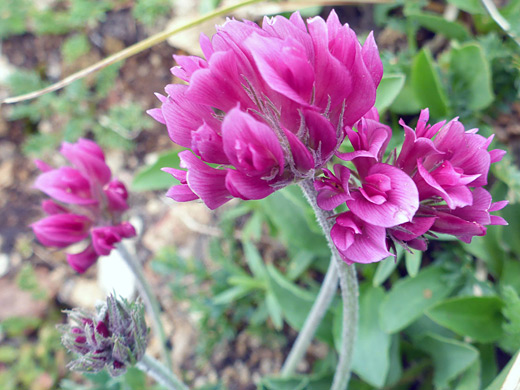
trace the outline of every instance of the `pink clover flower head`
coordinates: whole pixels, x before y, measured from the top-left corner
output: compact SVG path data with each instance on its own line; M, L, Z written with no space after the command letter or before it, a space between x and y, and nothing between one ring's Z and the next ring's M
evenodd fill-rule
M167 96L158 95L162 107L148 111L152 117L165 125L173 142L191 150L190 158L186 153L181 158L188 173L183 177L177 170L169 170L180 182L166 194L179 202L200 198L209 208L216 208L234 197L245 199L260 199L293 182L313 177L315 170L324 167L334 154L345 137L345 127L353 125L373 107L383 68L373 36L369 35L363 46L349 27L340 23L336 13L332 11L326 21L319 17L309 19L306 24L299 13L293 13L289 19L279 16L265 18L261 27L249 21L227 20L210 39L202 34L200 42L205 58L189 56L173 56L178 64L171 72L189 85L169 85L165 88Z
M106 163L102 149L95 142L82 138L76 143L63 143L61 152L73 165L54 169L42 161L37 161L36 165L42 172L33 186L52 198L42 201L42 209L48 216L31 225L36 236L43 245L53 247L64 248L84 241L85 249L78 253L67 253L67 260L73 269L82 273L95 263L99 256L108 254L121 239L136 236L135 229L127 222L121 221L122 213L128 209L128 193L124 184L115 179L111 179L111 171Z
M457 118L447 123L428 124L428 109L422 111L415 129L410 128L401 120L405 133L404 143L399 154L392 152L386 163L382 160L392 132L384 125L378 123L377 111L372 110L354 126L357 131L347 127L347 135L355 151L347 153L337 153L338 157L351 162L356 169L352 170L338 164L334 166L335 175L323 168L324 176L315 181L318 205L325 210L331 210L344 202L350 211L338 215L331 231L331 236L341 256L348 262L367 262L380 261L389 255L388 249L398 243L408 249L427 250L427 236L437 233L450 234L465 242L470 242L473 236L486 235L486 225L507 225L503 218L490 214L506 206L507 201L493 202L490 194L481 186L486 185L490 164L499 161L505 153L500 150L488 150L492 138L481 137L476 129L466 131ZM367 251L359 251L358 244L363 243Z

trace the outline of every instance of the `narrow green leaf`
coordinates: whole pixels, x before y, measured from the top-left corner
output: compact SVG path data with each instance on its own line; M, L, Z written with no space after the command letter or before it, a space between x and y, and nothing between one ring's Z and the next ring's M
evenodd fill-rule
M443 277L445 272L439 267L431 266L419 272L415 278L409 277L402 279L394 285L392 289L386 296L382 303L380 313L380 323L383 330L389 333L394 333L406 327L418 318L429 308L449 295L453 288L453 286L446 283Z
M470 36L468 29L461 24L455 21L450 21L437 14L422 12L408 14L408 16L424 28L452 39L460 40L460 41L468 39Z
M266 301L265 299L267 309L274 326L276 330L281 330L283 326L283 318L282 309L275 296L270 290L266 296Z
M431 355L434 363L434 383L437 388L444 388L454 379L463 372L478 359L479 353L477 349L470 345L453 339L446 338L436 335L428 335L418 343L419 348Z
M396 268L401 260L404 252L403 248L399 246L397 249L396 257L391 256L379 262L375 273L372 282L374 286L379 286L383 284L393 272Z
M232 287L213 297L213 302L216 304L228 304L245 296L251 291L251 289L242 285Z
M418 250L416 250L412 252L404 251L405 259L406 270L407 270L409 276L414 277L416 276L419 270L421 264L423 252Z
M443 118L447 116L448 112L448 102L445 91L434 63L433 57L428 49L422 49L415 57L412 64L411 77L412 87L417 100L423 108L428 107L432 118Z
M254 244L249 241L243 241L243 245L245 258L248 265L255 278L266 281L268 277L266 268L264 264L263 260L260 254Z
M469 337L479 342L492 342L500 339L503 334L502 326L503 318L501 311L503 306L503 302L499 297L489 296L482 297L458 297L447 300L436 305L428 309L426 313L432 320L460 335Z

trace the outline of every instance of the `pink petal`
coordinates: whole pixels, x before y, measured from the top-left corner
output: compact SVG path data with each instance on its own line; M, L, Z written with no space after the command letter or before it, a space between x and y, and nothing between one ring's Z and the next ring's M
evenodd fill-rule
M275 174L279 175L283 173L285 159L280 142L272 129L264 123L258 121L248 114L242 111L238 108L235 108L226 115L222 124L222 134L224 151L232 165L244 173L251 176L270 176Z
M109 182L111 175L110 169L105 162L103 153L101 149L98 145L91 141L83 139L80 139L77 143L73 144L65 142L63 143L60 151L83 175L86 178L95 184L103 186Z
M269 38L263 37L255 33L245 41L245 45L251 52L262 77L265 81L272 89L289 98L303 105L308 105L310 102L314 81L314 72L307 56L306 51L302 44L290 37L284 40L273 38ZM277 55L273 56L274 51Z
M222 137L210 126L204 123L195 131L193 131L191 135L192 139L192 149L194 153L200 156L202 160L212 163L225 164L229 164L229 161L223 149Z
M81 215L66 213L61 213L59 214L54 214L42 219L31 225L35 235L42 244L46 246L61 247L59 248L66 247L72 244L80 241L88 237L88 230L93 222L88 217Z
M214 113L211 107L196 103L186 97L188 86L177 84L175 85L167 85L166 90L168 94L168 98L163 104L161 109L166 123L169 135L172 141L181 146L188 148L192 147L192 132L196 130L205 123L212 127L219 128L219 121L214 117Z
M42 173L36 180L34 187L51 197L59 201L66 203L84 205L99 203L92 195L89 182L78 170L68 167L62 167L57 169L52 170Z
M362 50L362 54L363 60L371 76L375 86L377 87L382 79L383 71L383 67L376 43L374 39L373 32L370 32L364 43Z
M375 204L368 200L358 191L351 192L352 199L346 202L348 207L356 216L373 225L384 227L392 227L406 222L411 221L417 210L419 205L418 191L412 179L398 168L386 164L378 163L370 168L369 175L380 174L387 177L390 181L391 189L385 192L386 200L380 204Z
M303 115L309 134L309 138L308 143L309 147L315 151L316 155L319 159L316 161L317 167L320 167L329 161L341 142L342 138L338 139L337 131L333 127L329 120L328 120L317 112L312 110L303 110Z
M79 273L83 273L96 262L99 256L95 251L92 245L89 245L85 250L79 253L75 254L67 254L67 261L74 270Z
M186 180L189 187L211 210L216 209L231 199L231 195L225 185L225 179L227 172L223 170L212 168L199 159L189 151L184 151L179 153L179 157L182 165L188 169Z
M253 200L262 199L274 192L275 190L268 182L258 177L254 177L248 176L241 172L234 170L229 170L226 179L226 186L232 196L247 200Z
M286 136L289 143L290 148L295 167L299 172L303 173L307 172L315 167L314 159L312 155L305 145L301 142L299 138L291 132L287 130L283 130Z
M350 264L354 262L361 263L370 263L380 261L392 255L387 249L386 240L386 229L382 227L372 225L358 218L350 212L346 212L339 215L331 231L331 237L344 261Z

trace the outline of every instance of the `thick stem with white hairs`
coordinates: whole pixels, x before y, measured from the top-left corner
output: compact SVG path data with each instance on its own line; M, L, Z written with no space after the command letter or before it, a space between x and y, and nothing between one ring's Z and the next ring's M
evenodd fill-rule
M315 213L317 219L324 233L332 253L340 283L343 307L343 318L342 339L340 349L339 360L336 369L331 390L343 390L347 389L350 377L354 343L357 331L358 315L358 297L359 293L357 277L354 265L347 265L341 258L331 238L330 233L333 225L332 212L323 210L318 207L316 199L317 195L312 178L301 182L300 186L308 201Z
M148 314L152 320L152 326L154 331L159 339L161 346L161 356L168 368L172 369L172 362L168 346L168 341L162 323L160 316L160 306L148 282L147 281L140 263L133 255L128 252L123 243L119 243L116 248L119 253L131 270L136 279L138 291L143 301Z
M141 361L136 364L136 367L151 377L155 380L160 384L165 387L169 390L188 390L188 387L182 382L168 369L158 361L152 357L148 355L144 355Z

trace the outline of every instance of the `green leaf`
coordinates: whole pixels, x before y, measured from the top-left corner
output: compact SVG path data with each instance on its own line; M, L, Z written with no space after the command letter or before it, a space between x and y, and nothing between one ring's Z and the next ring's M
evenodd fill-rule
M502 326L505 333L504 337L499 342L500 347L506 351L513 353L519 349L520 349L520 298L515 290L510 286L506 286L503 290L502 294L504 299L505 305L502 313L507 320L507 322Z
M379 286L383 284L393 272L396 268L401 260L404 252L403 248L399 246L397 249L396 257L390 256L380 261L378 265L372 281L374 287Z
M400 352L400 334L395 334L391 336L391 344L389 353L390 359L390 364L385 384L386 386L391 387L398 382L402 375L403 370Z
M306 377L282 378L271 378L267 377L262 379L261 383L259 385L259 389L266 390L306 390L310 380Z
M443 280L444 272L440 267L431 266L419 272L415 278L409 277L402 279L394 285L392 289L386 296L382 303L380 313L380 323L383 330L389 333L394 333L406 327L422 315L427 309L443 299L450 294L453 289L452 285Z
M401 73L396 73L392 74L384 74L382 79L377 89L377 94L376 101L375 105L378 110L380 114L386 110L394 101L399 94L404 85L405 81L405 75Z
M80 57L86 54L90 51L90 44L88 38L83 34L75 34L68 38L63 44L61 48L62 55L65 62L71 63Z
M450 66L450 74L452 89L450 95L455 107L460 102L464 107L473 110L480 110L489 106L493 102L494 97L490 67L482 48L478 43L469 43L459 47L453 47L451 51Z
M280 235L290 249L299 251L303 249L308 250L318 255L330 256L330 250L323 234L319 232L315 218L312 215L312 211L306 204L301 194L297 196L294 192L298 193L301 192L296 186L290 186L272 194L268 197L258 202L267 216L276 227Z
M177 182L169 173L167 173L160 170L164 167L179 168L180 161L178 155L181 150L175 149L160 155L155 163L141 170L134 178L132 185L132 190L137 191L165 190Z
M503 385L515 362L519 357L519 353L517 352L510 360L500 373L495 379L485 390L505 390L504 386Z
M416 97L412 84L411 78L407 75L405 83L399 94L395 99L390 108L390 110L398 114L417 114L423 107L420 103Z
M416 276L419 270L421 264L423 252L418 250L416 250L412 252L406 251L404 251L405 259L405 265L409 276L414 277Z
M297 286L287 279L275 268L271 265L267 266L270 278L270 289L276 298L281 307L285 318L291 327L297 330L301 329L308 314L316 298L314 294ZM333 320L333 315L329 309L316 332L316 337L330 344L333 344L332 328Z
M213 298L213 302L218 305L225 305L237 300L245 296L252 291L252 289L243 285L238 285L240 286L235 286L228 289L220 293Z
M434 363L434 383L437 388L445 388L449 383L473 364L478 359L479 353L477 349L470 345L453 339L446 338L436 335L428 335L417 344L420 349L431 355Z
M390 355L391 336L383 331L379 324L379 311L381 303L385 295L383 288L370 286L366 282L360 289L359 314L359 321L357 337L354 346L354 350L352 364L352 370L365 381L373 386L378 388L383 386L387 377L390 365L389 353ZM336 345L341 345L342 317L342 305L340 304L336 312L335 323L339 317L339 326L335 326L335 330L334 334L337 341Z
M454 390L481 390L481 367L480 360L476 359L462 375L457 384Z
M470 36L468 29L461 24L455 21L450 21L439 15L431 13L421 12L416 13L411 13L407 15L420 25L425 28L436 33L441 34L449 38L463 41L469 38Z
M276 330L281 330L283 327L283 316L282 309L275 296L270 290L266 296L266 301L265 299L267 309L270 317Z
M503 230L502 226L490 226L487 230L485 236L481 236L473 237L471 244L461 242L462 247L469 253L479 259L481 259L485 262L491 273L495 277L503 275L503 269L506 259L505 252L501 244L502 239L501 239Z
M432 320L462 336L466 336L483 343L492 342L500 339L503 333L502 328L503 318L501 312L503 306L503 302L499 297L489 296L482 297L458 297L450 299L440 303L435 306L428 309L426 313Z
M422 108L428 107L432 118L445 118L448 114L448 102L445 91L436 68L433 57L428 49L422 49L415 57L412 64L411 75L411 79L413 91L418 102Z
M481 376L482 388L484 388L490 384L495 378L497 376L498 370L495 351L495 346L492 344L479 344L478 347L480 355L481 365Z
M245 258L248 265L255 278L266 281L268 277L267 271L262 258L260 254L254 244L249 241L243 241L243 245Z
M146 388L146 374L137 368L135 367L129 367L127 371L124 376L124 390L141 390Z
M483 8L480 0L448 0L448 3L450 3L462 10L472 14L485 14L486 12L484 8Z

